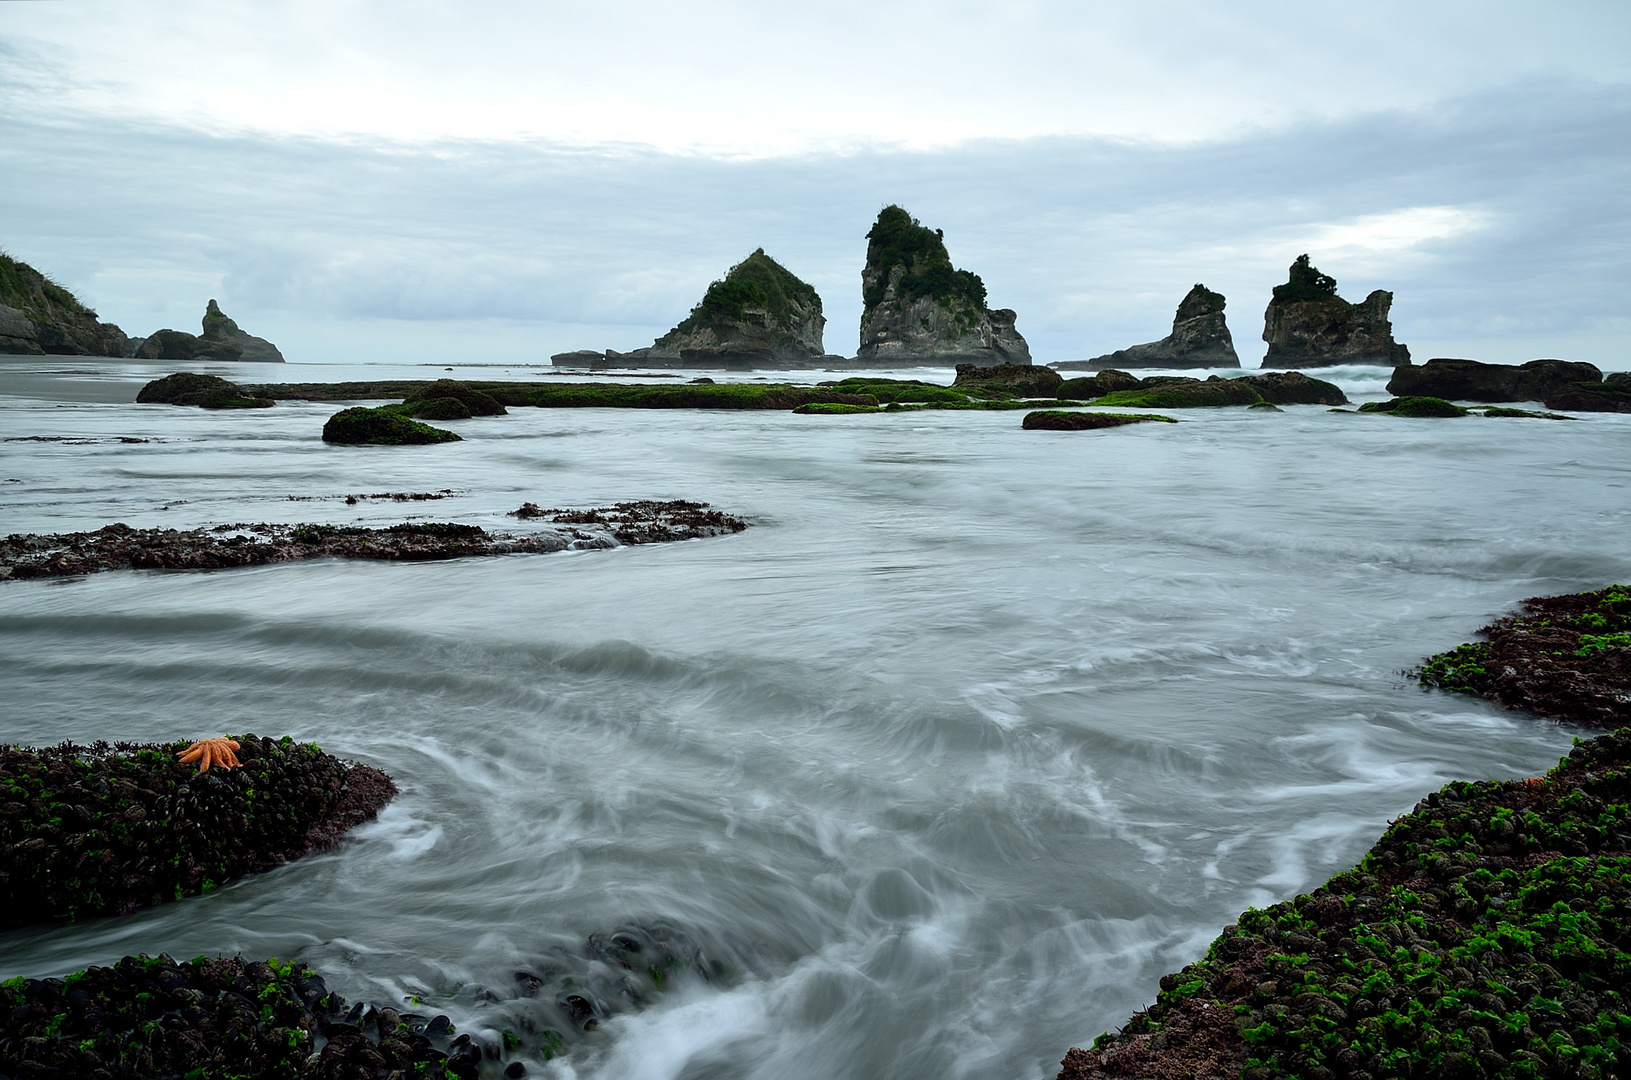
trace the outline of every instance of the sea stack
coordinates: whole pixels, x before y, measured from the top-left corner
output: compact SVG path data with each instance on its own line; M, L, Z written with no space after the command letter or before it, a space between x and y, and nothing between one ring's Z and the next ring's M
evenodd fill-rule
M222 312L216 300L212 298L208 302L202 321L202 333L196 336L182 331L162 329L140 342L134 354L137 359L163 360L280 363L286 362L279 349L267 340L247 334L236 322Z
M1076 362L1071 365L1093 370L1147 368L1239 368L1240 362L1224 317L1225 296L1196 283L1177 308L1170 335L1160 341L1133 346L1083 362Z
M28 264L0 253L0 353L36 355L42 354L123 357L129 356L133 345L127 335L115 324L99 322L95 311L82 304L73 294Z
M1336 296L1336 281L1312 266L1306 253L1290 265L1288 282L1275 287L1265 315L1263 338L1269 346L1261 367L1281 369L1349 364L1404 365L1410 362L1409 348L1394 341L1388 315L1394 294L1377 289L1356 305Z
M987 308L985 284L971 271L954 269L940 230L927 229L900 206L884 207L867 236L869 243L862 277L863 302L858 359L873 364L974 364L988 368L1001 364L1032 364L1029 346L1015 328L1017 316L1013 310Z
M686 319L654 342L649 354L652 360L678 360L681 367L744 367L783 366L820 359L825 355L822 341L825 322L821 299L814 288L797 277L759 248L731 268L724 278L713 282Z

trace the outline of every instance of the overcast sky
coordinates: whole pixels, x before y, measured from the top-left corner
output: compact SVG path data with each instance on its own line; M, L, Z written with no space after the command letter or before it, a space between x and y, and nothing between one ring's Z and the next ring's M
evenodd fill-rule
M334 0L232 4L0 0L0 247L52 274L132 334L196 326L208 297L295 360L538 361L563 348L635 348L670 327L731 264L761 245L822 293L831 352L854 352L865 233L880 206L896 201L945 234L955 262L985 278L993 305L1013 307L1039 361L1088 356L1164 335L1181 295L1198 280L1227 294L1233 335L1248 367L1261 355L1262 307L1290 261L1306 250L1352 300L1377 287L1395 291L1395 331L1417 356L1464 355L1510 362L1553 354L1631 369L1631 5L1622 1L1529 3L986 3L484 2Z

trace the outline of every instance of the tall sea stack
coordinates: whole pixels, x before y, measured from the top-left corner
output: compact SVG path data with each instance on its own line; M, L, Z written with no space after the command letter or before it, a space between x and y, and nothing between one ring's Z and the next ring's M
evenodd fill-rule
M134 354L137 358L153 360L283 363L285 359L277 347L265 339L250 335L241 329L236 322L222 312L216 300L212 298L208 302L202 321L202 334L196 335L171 329L162 329L141 341Z
M1355 364L1400 365L1410 363L1409 348L1394 341L1388 315L1394 294L1377 289L1356 305L1336 296L1336 281L1312 266L1306 253L1290 266L1288 282L1275 287L1265 315L1263 338L1269 345L1262 368L1295 368Z
M1017 315L1011 309L987 309L985 285L975 273L954 268L944 243L942 231L926 228L900 206L884 207L867 236L869 242L862 276L863 302L858 359L874 364L996 365L1032 363L1029 347L1015 328Z
M822 359L824 352L822 340L825 321L821 299L814 288L790 272L759 248L731 269L723 279L713 282L686 319L654 342L649 355L653 362L679 360L680 366L731 367L779 366Z

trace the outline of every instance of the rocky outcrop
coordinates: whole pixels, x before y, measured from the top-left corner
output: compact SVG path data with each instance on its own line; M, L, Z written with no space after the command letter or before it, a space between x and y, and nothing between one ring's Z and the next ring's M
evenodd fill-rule
M225 379L216 376L186 372L181 372L148 382L137 395L136 402L142 404L167 404L198 407L209 409L262 408L274 405L272 399L255 394Z
M275 345L265 339L249 335L221 311L216 300L212 298L208 302L202 321L202 334L196 335L170 329L161 329L142 341L135 351L135 358L153 360L283 363L285 359Z
M1601 383L1585 382L1573 383L1555 390L1544 398L1543 402L1548 409L1565 409L1574 411L1631 413L1631 380L1612 375Z
M1261 366L1265 368L1317 367L1344 364L1409 364L1409 348L1394 341L1388 316L1394 294L1377 289L1356 305L1336 295L1336 281L1311 265L1306 254L1291 265L1287 283L1276 286L1265 316L1263 339L1269 346Z
M677 359L686 367L752 367L784 361L807 361L825 356L822 339L825 322L821 299L813 287L796 277L759 248L731 269L723 279L713 282L686 319L653 343L651 356Z
M120 357L130 356L132 341L117 325L98 321L95 311L82 304L72 293L29 265L0 253L0 353L39 355L45 354Z
M1237 368L1241 366L1225 321L1226 297L1197 283L1180 303L1174 318L1171 333L1160 341L1130 347L1086 361L1072 362L1072 366L1092 370L1142 368Z
M1023 397L1053 397L1064 379L1049 367L1026 364L1004 364L987 367L970 364L956 365L955 387L993 389Z
M982 366L1032 363L1029 347L1016 329L1016 315L1012 310L987 308L985 286L977 275L953 267L940 230L927 229L898 205L882 209L868 236L867 256L862 276L863 302L858 358L863 362L907 365L971 363Z
M1434 358L1419 366L1407 364L1396 367L1387 387L1389 392L1399 396L1429 396L1447 399L1485 402L1542 401L1570 384L1602 382L1602 371L1592 364L1551 359L1539 359L1520 365L1503 365L1456 358Z
M1055 397L1071 400L1094 400L1104 404L1166 408L1266 404L1278 405L1301 404L1340 405L1349 403L1344 393L1336 384L1309 377L1298 371L1228 378L1214 375L1204 381L1184 376L1156 376L1140 379L1126 372L1108 369L1093 377L1067 380L1055 389Z

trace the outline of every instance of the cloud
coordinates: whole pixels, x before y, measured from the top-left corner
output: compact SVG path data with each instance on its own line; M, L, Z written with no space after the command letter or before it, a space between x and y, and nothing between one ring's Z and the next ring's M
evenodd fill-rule
M759 245L817 287L827 304L829 349L854 350L865 233L880 206L896 201L944 232L955 261L983 275L994 304L1015 308L1040 360L1092 355L1164 334L1178 299L1197 280L1224 291L1241 354L1250 358L1263 303L1293 257L1307 250L1350 298L1388 287L1401 341L1561 341L1579 357L1621 367L1631 256L1631 89L1532 81L1412 110L1383 111L1183 144L1066 136L970 140L932 149L882 148L718 158L631 144L504 139L399 140L219 132L73 113L42 119L0 89L1 246L55 274L132 333L193 324L211 295L250 330L276 326L307 359L400 359L419 339L439 359L452 341L534 357L573 347L637 347L674 324L724 270Z

